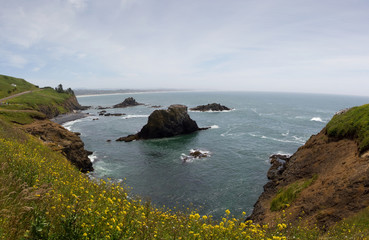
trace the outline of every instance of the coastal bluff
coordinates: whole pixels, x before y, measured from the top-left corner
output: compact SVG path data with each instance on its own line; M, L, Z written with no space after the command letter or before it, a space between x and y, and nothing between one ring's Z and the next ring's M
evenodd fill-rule
M340 221L356 214L369 206L369 154L365 151L360 151L363 142L355 135L350 135L354 130L362 133L364 129L359 129L360 122L369 117L368 105L339 113L334 116L330 123L316 135L311 136L309 140L290 157L284 156L271 156L272 165L268 173L269 182L264 187L264 191L254 206L253 214L248 218L258 223L277 224L278 218L285 214L287 222L300 222L312 226L316 225L322 230L326 230L331 226ZM350 129L350 134L336 135L344 129ZM357 123L350 126L349 122Z
M118 138L116 141L122 141L129 142L134 140L145 139L161 138L172 137L177 135L193 133L193 132L206 129L207 128L199 128L196 122L189 117L187 110L187 106L177 104L169 106L167 110L156 110L149 116L147 124L138 133L133 135L129 135L125 137Z

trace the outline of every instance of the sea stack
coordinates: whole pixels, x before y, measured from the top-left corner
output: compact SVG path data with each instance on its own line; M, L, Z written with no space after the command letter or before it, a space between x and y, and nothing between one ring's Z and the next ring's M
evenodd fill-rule
M208 128L199 128L196 122L189 117L187 110L187 106L176 104L177 105L172 105L166 110L156 110L150 115L148 119L148 123L143 127L139 133L125 137L121 137L115 141L124 141L129 142L134 140L143 139L163 138L168 137L172 137L178 135L184 134L188 134L199 130L203 130Z
M130 98L127 98L122 102L113 106L113 108L123 108L135 106L141 105L145 105L143 103L139 103L132 97L128 97Z
M213 104L201 105L194 108L192 108L189 110L196 111L203 111L201 112L210 111L227 111L231 110L231 109L227 107L217 103L211 103Z

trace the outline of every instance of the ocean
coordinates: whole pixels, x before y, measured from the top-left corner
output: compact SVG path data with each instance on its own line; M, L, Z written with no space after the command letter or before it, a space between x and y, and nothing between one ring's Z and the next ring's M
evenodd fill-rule
M263 186L267 181L266 174L270 166L268 157L273 154L292 154L309 139L312 134L317 134L338 110L369 103L369 97L306 94L239 92L163 92L159 93L117 94L111 95L77 96L81 105L93 106L87 112L91 116L65 123L64 127L75 132L79 132L87 150L93 151L92 159L95 171L89 174L94 178L109 178L113 181L123 181L130 189L131 195L138 195L142 198L151 201L155 206L175 209L196 209L202 214L212 215L216 218L221 217L227 208L238 218L243 211L250 215L256 201L263 190ZM234 109L226 112L189 112L190 117L201 127L210 127L210 129L187 135L178 136L171 138L125 142L115 142L117 138L138 132L147 122L148 115L156 109L150 106L159 105L165 109L172 104L182 104L191 107L215 102ZM124 116L98 116L97 106L108 107L121 102L128 97L134 97L137 101L147 105L118 109L105 109L109 113L124 113ZM208 158L182 160L194 149L208 152Z

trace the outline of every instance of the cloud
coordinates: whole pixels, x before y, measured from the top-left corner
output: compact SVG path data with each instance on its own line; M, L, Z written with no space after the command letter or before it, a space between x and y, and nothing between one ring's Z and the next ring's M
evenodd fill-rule
M332 81L345 82L350 74L353 80L369 76L367 71L369 51L368 45L369 35L367 28L369 3L359 0L352 4L342 0L336 1L287 1L273 0L260 1L250 0L240 1L211 0L200 1L190 0L185 2L164 0L160 1L125 0L98 1L76 0L51 1L41 0L28 1L23 0L5 1L0 10L0 31L5 34L0 35L0 52L8 52L8 57L0 62L10 73L21 67L27 75L34 79L54 79L58 81L69 81L73 88L85 86L85 79L95 79L93 86L100 86L140 88L153 87L200 87L205 88L257 90L279 89L288 87L292 91L331 91ZM318 84L320 89L310 87Z

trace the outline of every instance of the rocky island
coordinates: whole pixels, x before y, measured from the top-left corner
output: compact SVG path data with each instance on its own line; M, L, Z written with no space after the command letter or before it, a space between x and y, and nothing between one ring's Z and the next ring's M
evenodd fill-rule
M195 132L195 131L207 129L208 128L199 128L196 122L189 117L187 110L187 106L176 104L178 105L172 105L166 110L156 110L150 115L148 119L148 123L136 134L125 137L118 138L116 141L122 141L129 142L134 140L143 139L161 138L170 137L182 134L187 134Z
M211 103L213 104L202 105L196 106L198 107L190 108L191 111L203 111L201 112L210 111L227 111L231 110L231 109L227 107L217 103Z
M113 108L122 108L131 107L135 106L144 105L143 103L139 103L132 97L128 97L130 98L127 98L122 102L118 104L114 105L113 104Z

